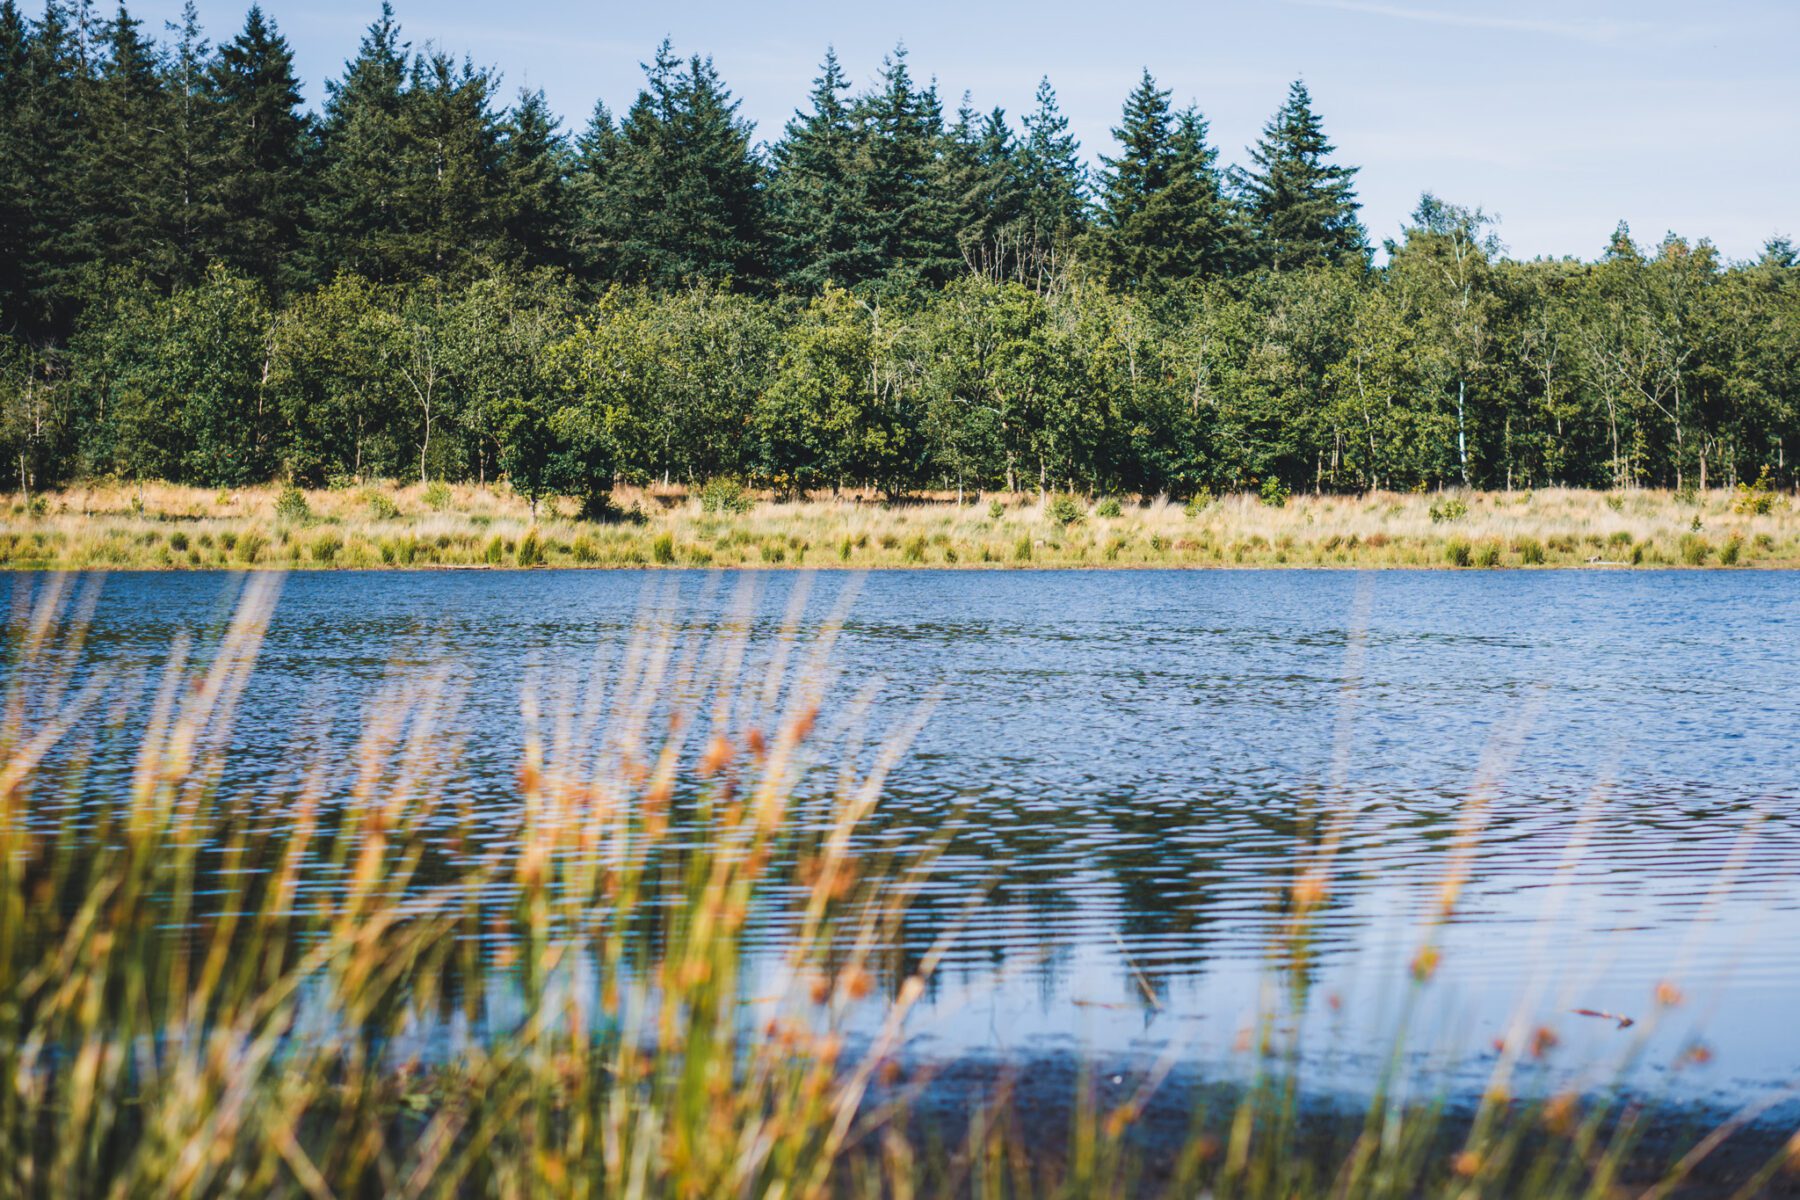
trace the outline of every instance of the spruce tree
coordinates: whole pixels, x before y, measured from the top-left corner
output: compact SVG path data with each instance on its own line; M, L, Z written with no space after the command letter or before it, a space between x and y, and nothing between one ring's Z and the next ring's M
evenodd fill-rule
M1017 155L1027 242L1035 271L1045 271L1058 249L1072 243L1086 227L1087 174L1079 154L1079 142L1069 131L1068 117L1061 113L1051 81L1044 77L1037 86L1035 110L1023 119L1025 134Z
M646 69L647 83L622 121L599 187L595 218L602 252L612 277L667 288L698 280L753 281L765 273L767 262L762 189L763 170L752 149L750 124L737 115L738 104L718 77L711 60L696 55L683 64L665 40Z
M603 281L611 276L611 263L607 243L605 183L617 150L617 131L610 111L603 101L597 101L588 123L575 142L569 193L573 265L579 278L590 285Z
M0 331L19 331L26 311L25 296L26 229L30 206L29 147L26 143L25 111L29 98L30 29L14 0L0 0Z
M571 151L559 121L549 109L542 90L522 93L503 126L503 151L506 233L511 248L528 267L547 266L564 268L570 265L570 197Z
M408 46L402 42L391 4L384 0L378 18L371 24L341 80L329 82L321 136L321 170L309 225L311 275L320 283L347 271L375 281L393 281L400 276L405 215L396 201L396 167L402 150L401 111L407 75Z
M1120 284L1130 287L1161 287L1219 274L1229 267L1229 216L1215 162L1217 152L1206 144L1206 122L1193 108L1172 112L1168 95L1146 70L1124 106L1121 126L1113 131L1122 151L1117 158L1104 158L1101 217L1096 232L1100 255Z
M810 112L796 112L772 152L772 173L769 192L771 227L783 284L801 292L816 292L829 282L848 284L874 275L874 248L860 237L865 227L855 175L859 135L844 97L850 87L833 49L829 48L810 96Z
M1286 270L1319 263L1367 262L1369 250L1365 231L1359 221L1353 182L1358 169L1329 162L1336 148L1327 140L1306 86L1298 80L1291 85L1286 102L1265 127L1260 143L1251 151L1251 169L1236 176L1249 227L1250 249L1256 264L1272 270Z
M904 46L884 60L879 85L856 103L855 115L863 136L856 182L861 229L857 239L872 248L874 270L902 287L938 284L952 277L961 263L955 240L955 213L950 197L946 195L937 156L944 136L941 109L935 87L916 89L908 71Z
M502 131L490 104L496 86L491 75L436 49L415 59L400 110L395 206L400 218L397 259L390 265L401 279L463 278L504 254L505 212Z
M996 280L1017 278L1021 272L1024 229L1024 190L1012 134L1003 111L997 108L979 118L965 99L940 157L953 210L956 242L964 265L974 272Z
M164 125L161 191L164 200L169 271L173 282L181 286L196 283L204 274L210 234L217 218L211 186L218 140L214 133L214 110L208 93L213 61L213 50L204 36L193 0L186 1L180 23L170 27L177 37L163 64Z
M174 262L168 237L171 215L166 183L168 173L167 102L153 44L140 33L141 25L122 4L105 28L106 55L98 70L90 108L91 128L84 159L87 177L85 187L94 253L102 267L138 270L164 283L173 277Z
M296 256L306 200L304 163L310 130L299 108L301 99L290 49L276 27L257 5L250 7L242 33L220 49L209 77L218 142L211 189L218 215L212 238L214 260L254 278L276 296L298 282Z

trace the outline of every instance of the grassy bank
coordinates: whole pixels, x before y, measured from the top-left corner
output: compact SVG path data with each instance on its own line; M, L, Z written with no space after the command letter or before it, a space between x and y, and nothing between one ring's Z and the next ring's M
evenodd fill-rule
M1153 1166L1138 1147L1171 1060L1104 1094L1078 1071L1054 1127L1003 1080L947 1126L920 1125L921 1097L896 1053L954 926L925 953L894 953L912 899L934 864L932 843L873 857L854 848L924 711L838 703L827 688L833 623L751 678L733 631L649 622L612 672L547 679L525 695L526 741L504 839L478 837L443 721L457 693L442 673L396 674L370 706L351 754L297 744L292 790L234 782L227 758L280 581L258 574L219 643L172 648L161 674L77 676L85 585L57 575L13 607L0 754L0 1195L45 1196L1127 1197L1617 1196L1627 1180L1666 1196L1717 1148L1646 1144L1647 1114L1625 1095L1517 1099L1514 1084L1549 1043L1523 1021L1506 1033L1478 1107L1450 1122L1436 1104L1386 1102L1424 1090L1397 1047L1363 1114L1346 1114L1326 1137L1306 1118L1297 1027L1312 934L1335 883L1342 816L1328 810L1295 848L1296 873L1269 886L1285 921L1271 954L1269 1014L1242 1045L1245 1085L1182 1117ZM1399 989L1427 1004L1438 962L1435 922L1449 920L1479 851L1486 811L1477 789L1468 802L1435 909ZM1724 1190L1758 1195L1788 1164L1780 1153L1744 1165ZM752 972L751 928L781 929L779 969ZM1684 1003L1673 981L1646 1000L1645 1027ZM417 1029L464 1028L435 1055L420 1052ZM876 1033L852 1046L844 1033L856 1019Z
M267 487L213 491L165 485L87 487L15 500L0 523L0 562L15 567L218 568L222 567L365 568L389 566L970 567L1335 567L1800 566L1800 515L1786 495L1736 490L1685 496L1649 490L1615 493L1563 490L1291 497L1278 507L1244 494L1192 502L1027 495L929 498L895 505L857 496L788 502L726 488L691 495L679 489L622 489L613 497L617 516L609 521L574 520L572 501L545 501L536 511L506 488L433 484L303 492Z

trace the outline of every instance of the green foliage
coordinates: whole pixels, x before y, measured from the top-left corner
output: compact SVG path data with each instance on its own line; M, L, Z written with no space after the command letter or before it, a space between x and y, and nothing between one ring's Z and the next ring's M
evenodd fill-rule
M665 565L675 563L675 552L674 539L672 533L664 532L653 539L651 545L651 552L652 562Z
M259 530L250 529L237 536L226 548L234 552L236 559L245 564L254 564L261 558L269 543L268 537Z
M1483 543L1475 553L1475 565L1484 568L1493 568L1501 565L1502 557L1502 549L1499 543L1494 541L1488 541Z
M1624 499L1623 496L1615 492L1608 492L1605 497L1605 502L1612 511L1617 513L1622 511Z
M1712 553L1712 545L1708 540L1694 533L1682 535L1679 545L1679 550L1682 562L1690 566L1703 566Z
M274 513L279 522L290 524L303 524L311 518L311 509L305 495L300 489L291 486L281 489L274 504Z
M1739 482L1735 487L1731 506L1733 512L1748 515L1766 515L1774 509L1778 497L1770 478L1769 469L1765 464L1754 483Z
M1546 560L1545 550L1543 544L1535 538L1524 537L1517 540L1514 547L1524 565L1542 565Z
M1733 566L1739 563L1745 544L1742 536L1734 533L1719 550L1719 563L1724 566Z
M921 534L908 539L903 543L902 550L903 560L909 563L921 564L925 561L928 543L926 537Z
M1278 478L1271 477L1264 479L1259 489L1259 499L1264 505L1279 508L1285 506L1292 493L1286 484Z
M1433 524L1456 521L1466 516L1469 510L1466 502L1458 497L1452 496L1431 505L1428 511Z
M721 476L708 481L701 491L700 498L702 512L736 515L746 515L754 508L754 499L736 479Z
M423 498L426 505L434 511L440 512L448 508L452 500L452 495L448 486L442 480L433 480L424 488Z
M1025 562L1031 561L1033 554L1033 543L1030 535L1023 535L1017 541L1014 548L1014 561Z
M545 548L537 527L531 527L519 541L516 553L517 566L528 567L542 564L545 560Z
M1099 501L1094 508L1094 515L1099 518L1106 519L1119 518L1122 513L1121 502L1115 497L1106 497Z
M1468 541L1461 538L1451 538L1445 543L1444 552L1445 561L1456 567L1469 567L1473 560L1473 549Z
M1085 519L1086 510L1078 498L1068 495L1058 495L1051 500L1046 511L1050 519L1060 525L1067 527L1081 522Z
M1006 510L1005 504L998 500L992 500L988 506L988 515L990 520L999 521L1004 517Z

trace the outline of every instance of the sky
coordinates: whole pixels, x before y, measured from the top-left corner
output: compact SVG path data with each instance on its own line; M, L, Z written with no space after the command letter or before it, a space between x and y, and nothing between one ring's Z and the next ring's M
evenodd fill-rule
M1152 0L1041 0L1037 3L922 0L885 6L830 0L782 3L543 0L394 0L405 36L417 48L429 42L503 73L503 96L540 88L571 129L583 125L597 98L623 112L642 83L641 65L665 35L680 53L709 53L762 139L773 140L805 96L830 43L859 89L873 78L884 55L903 42L916 78L935 78L951 111L967 90L977 108L1028 112L1039 77L1048 75L1089 159L1110 152L1122 101L1146 66L1179 105L1197 104L1226 163L1241 162L1293 79L1304 78L1342 161L1358 165L1364 223L1375 241L1397 236L1423 190L1497 215L1500 238L1514 257L1599 255L1620 219L1645 243L1669 233L1710 238L1729 259L1753 258L1771 234L1800 235L1800 0ZM309 104L319 104L376 12L378 0L263 0L292 46ZM197 0L209 37L222 41L240 28L248 0ZM181 0L139 0L130 7L153 30L178 14Z

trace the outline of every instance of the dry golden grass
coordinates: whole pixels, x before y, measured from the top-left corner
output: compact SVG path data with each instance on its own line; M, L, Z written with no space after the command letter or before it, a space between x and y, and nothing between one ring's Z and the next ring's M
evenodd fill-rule
M977 495L960 505L949 495L890 505L860 494L795 501L747 495L747 512L707 511L699 497L678 489L619 488L614 499L623 519L605 523L576 520L570 499L545 501L537 510L503 486L390 484L305 494L305 514L279 509L283 489L273 486L215 491L164 484L96 485L15 501L0 521L0 562L19 567L122 567L126 568L463 566L902 567L1269 567L1800 566L1800 516L1786 495L1765 496L1766 511L1752 511L1738 492L1716 491L1686 499L1664 491L1609 493L1575 490L1297 496L1278 508L1241 493L1200 504L1125 499L1114 517L1105 502L1070 497L1058 521L1055 497Z

